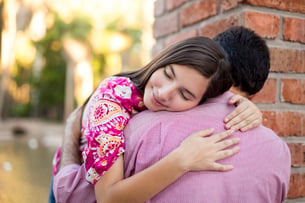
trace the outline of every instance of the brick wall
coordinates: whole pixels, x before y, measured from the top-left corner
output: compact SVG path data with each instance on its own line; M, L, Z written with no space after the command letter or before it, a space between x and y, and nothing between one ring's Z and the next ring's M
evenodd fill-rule
M288 143L292 156L292 171L288 198L295 199L304 200L305 194L305 0L155 0L155 20L153 30L156 43L153 49L153 55L175 41L189 37L201 35L205 36L212 37L230 27L236 25L242 25L250 28L254 30L262 37L266 39L271 55L271 70L267 81L264 87L254 98L254 100L263 112L264 118L264 125L271 128Z

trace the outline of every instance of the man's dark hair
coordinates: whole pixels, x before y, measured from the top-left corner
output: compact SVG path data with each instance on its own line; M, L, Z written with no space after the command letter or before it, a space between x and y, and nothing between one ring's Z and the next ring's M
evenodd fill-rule
M217 35L214 39L226 52L230 61L232 70L232 77L234 82L233 86L239 88L241 91L246 92L250 95L257 93L263 86L268 76L269 71L270 67L270 61L269 50L264 40L253 31L244 27L240 26L235 26Z

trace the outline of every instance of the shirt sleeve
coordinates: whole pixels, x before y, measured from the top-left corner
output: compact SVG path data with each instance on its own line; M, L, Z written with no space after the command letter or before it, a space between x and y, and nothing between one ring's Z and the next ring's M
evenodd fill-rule
M88 129L88 145L83 154L85 166L87 172L86 177L87 181L91 183L91 184L95 184L100 178L112 165L123 152L125 148L124 143L124 137L123 130L127 123L130 119L130 115L126 112L124 108L120 106L117 102L105 99L101 99L93 105L92 112L89 116Z
M93 95L92 95L90 100L86 107L84 116L87 120L84 127L84 134L87 140L87 145L82 154L85 165L86 172L86 178L88 182L94 185L100 178L112 165L125 150L125 140L123 131L135 109L139 109L139 107L143 107L141 101L143 101L141 96L137 91L135 87L129 79L129 78L113 77L107 79L101 83Z
M83 165L72 164L64 167L59 171L57 175L54 176L53 181L53 190L55 198L57 203L76 202L82 202L91 203L96 202L94 190L94 186L88 183L85 178L86 171Z

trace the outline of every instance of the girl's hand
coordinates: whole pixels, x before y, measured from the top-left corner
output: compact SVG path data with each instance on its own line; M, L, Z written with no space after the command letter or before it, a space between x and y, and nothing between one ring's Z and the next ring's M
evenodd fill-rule
M208 129L194 133L184 140L181 144L177 149L180 154L179 158L181 162L183 170L188 171L210 170L221 171L227 171L232 169L234 167L231 165L223 165L216 162L218 160L226 158L235 154L240 150L238 146L229 149L225 149L238 143L239 143L239 138L228 139L224 140L226 138L230 136L234 131L230 130L210 136L213 133L214 129Z
M262 123L262 114L258 107L252 102L246 98L242 96L238 95L235 95L230 98L229 103L229 104L233 104L237 106L224 120L226 129L230 129L244 131L254 128L258 126Z

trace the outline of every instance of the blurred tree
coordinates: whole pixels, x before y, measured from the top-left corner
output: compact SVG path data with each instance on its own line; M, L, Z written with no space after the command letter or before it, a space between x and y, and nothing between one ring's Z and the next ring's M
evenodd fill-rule
M6 99L4 109L7 117L34 116L61 121L66 115L68 107L73 109L77 105L81 104L79 89L89 95L93 86L97 86L101 79L119 71L139 68L147 58L149 45L144 49L143 44L147 45L153 40L143 40L142 31L146 32L150 25L146 19L148 13L144 8L144 4L148 5L149 0L135 0L131 1L121 0L116 0L109 2L105 0L92 0L88 1L80 0L69 1L63 0L59 4L59 0L49 1L39 0L41 1L17 1L17 14L14 22L16 29L15 49L20 51L16 56L15 60L11 66L8 84L9 93ZM77 50L72 48L79 45L87 52L86 60L75 60L75 55L79 56ZM20 35L29 41L18 41ZM1 94L5 91L0 91L0 104L2 99ZM31 95L29 101L25 94ZM12 9L8 9L10 14L12 14ZM0 0L0 5L4 1Z
M33 86L39 92L38 97L39 104L38 107L38 116L45 116L50 119L63 120L64 104L66 73L67 62L64 55L63 44L63 40L66 38L72 38L86 43L92 27L89 20L87 18L78 16L69 23L64 22L57 14L54 14L54 24L48 29L44 38L34 43L37 49L37 52L40 53L43 58L43 66L39 78L33 80Z
M3 3L4 5L3 0L0 0L0 73L1 79L0 96L0 121L2 120L3 108L4 100L3 96L4 98L4 88L2 86L3 75L2 66L1 68L2 64L2 34L4 21L3 18L3 6L4 8Z

